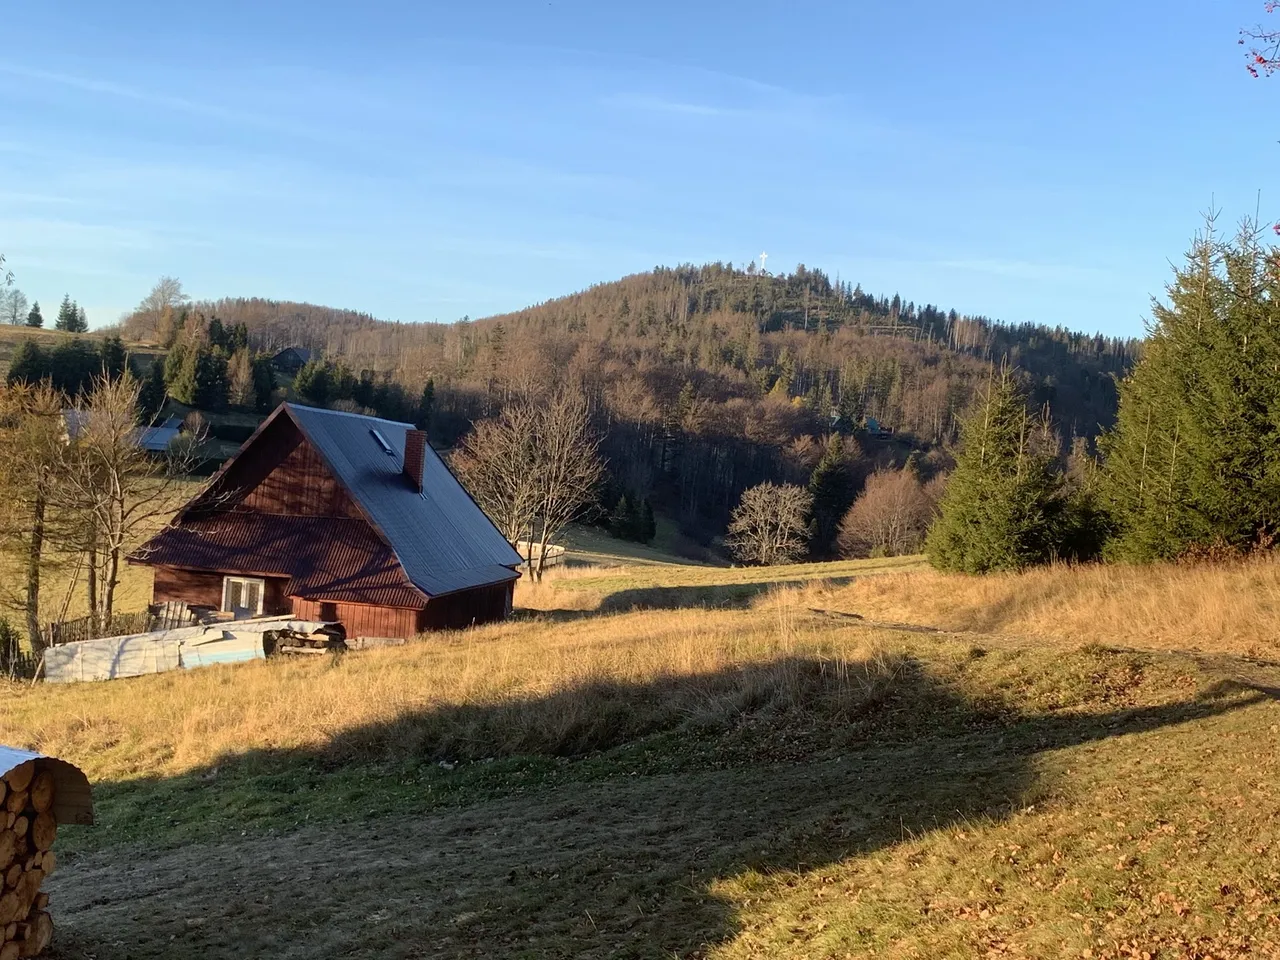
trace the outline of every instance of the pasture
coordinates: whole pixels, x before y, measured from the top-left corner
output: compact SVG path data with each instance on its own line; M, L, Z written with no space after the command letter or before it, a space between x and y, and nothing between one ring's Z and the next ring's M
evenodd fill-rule
M82 764L96 783L101 825L59 834L60 870L50 880L58 957L277 957L1201 957L1269 956L1280 950L1277 761L1269 746L1280 726L1280 666L1264 628L1280 572L1274 565L1209 569L1062 570L989 581L938 576L909 559L759 570L679 565L652 558L569 568L519 592L513 621L334 660L278 661L74 687L13 687L0 692L0 741L39 748ZM1254 594L1233 624L1187 589L1192 582L1205 590ZM1176 600L1166 638L1137 622ZM1134 625L1113 638L1125 593L1134 596Z

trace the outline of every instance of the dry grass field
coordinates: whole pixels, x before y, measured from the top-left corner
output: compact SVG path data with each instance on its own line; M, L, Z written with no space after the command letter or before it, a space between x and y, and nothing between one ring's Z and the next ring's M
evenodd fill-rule
M1271 746L1280 727L1280 668L1267 632L1274 568L1047 571L991 580L940 577L911 559L761 570L695 567L622 557L521 587L512 622L331 660L275 661L85 686L0 688L0 740L56 753L83 765L96 784L100 825L59 833L62 866L49 882L61 958L420 957L1267 957L1280 955L1280 762Z

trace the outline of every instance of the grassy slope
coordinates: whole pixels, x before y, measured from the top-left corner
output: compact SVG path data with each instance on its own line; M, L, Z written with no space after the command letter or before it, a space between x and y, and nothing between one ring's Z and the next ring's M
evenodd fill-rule
M96 781L101 825L61 837L65 866L50 882L63 957L271 956L714 956L718 957L1269 956L1278 952L1277 758L1265 745L1280 727L1280 666L1221 654L1110 650L1089 630L1052 643L872 626L852 598L904 575L809 583L725 602L719 588L747 584L759 571L651 566L567 574L538 591L548 610L501 625L333 662L275 662L81 687L0 692L0 741L37 745L84 764ZM701 608L600 612L619 591L670 588L674 579ZM963 598L969 580L931 580L929 589ZM1239 571L1203 573L1205 587L1230 588ZM1104 597L1078 594L1080 605L1105 608ZM840 575L871 574L871 563Z

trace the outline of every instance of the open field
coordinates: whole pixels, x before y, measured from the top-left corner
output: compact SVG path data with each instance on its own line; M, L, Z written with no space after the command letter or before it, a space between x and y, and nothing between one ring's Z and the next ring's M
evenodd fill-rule
M47 314L46 306L46 322L51 328L34 328L4 324L0 324L0 377L7 376L11 356L18 344L25 340L32 339L48 350L69 339L82 338L99 341L103 335L101 331L92 331L86 334L71 334L52 329L53 317ZM126 342L126 347L134 354L149 358L160 352L157 347ZM52 307L56 314L57 305Z
M63 867L50 881L59 957L774 957L1239 957L1280 953L1280 874L1273 862L1280 826L1275 730L1280 729L1280 664L1221 652L1252 642L1223 634L1199 653L1110 647L1106 612L1073 637L1051 640L876 626L871 617L945 609L943 599L889 606L893 581L955 593L958 611L971 581L883 570L868 562L818 580L727 599L716 591L751 584L761 571L651 566L568 573L538 588L550 612L526 612L507 624L433 637L419 644L316 662L269 662L81 687L0 689L0 741L41 748L82 764L96 783L101 825L59 834ZM670 583L691 606L606 611L621 581L629 591ZM1200 587L1221 592L1249 584L1242 569L1198 572ZM1155 592L1178 571L1152 571ZM1187 622L1209 614L1189 604ZM876 611L857 598L879 595Z

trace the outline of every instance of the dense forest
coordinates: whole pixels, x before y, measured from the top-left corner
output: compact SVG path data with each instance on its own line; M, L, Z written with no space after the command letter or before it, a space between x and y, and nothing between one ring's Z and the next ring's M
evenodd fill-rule
M699 541L721 532L742 490L763 480L806 481L824 452L824 438L836 431L857 439L845 448L864 476L878 463L943 449L957 439L957 422L995 362L1018 368L1031 403L1047 409L1064 451L1074 436L1092 439L1116 417L1116 380L1133 364L1138 342L1028 324L1012 326L894 297L877 297L803 265L787 276L713 264L655 269L509 314L451 324L388 323L354 311L252 298L197 302L148 298L124 324L126 338L173 345L187 318L217 319L222 328L245 328L255 350L267 352L289 345L307 347L333 364L335 381L395 384L414 398L432 381L431 430L443 445L454 444L476 420L495 414L513 394L532 384L566 383L587 393L602 433L613 491L629 492L632 504L652 498Z

